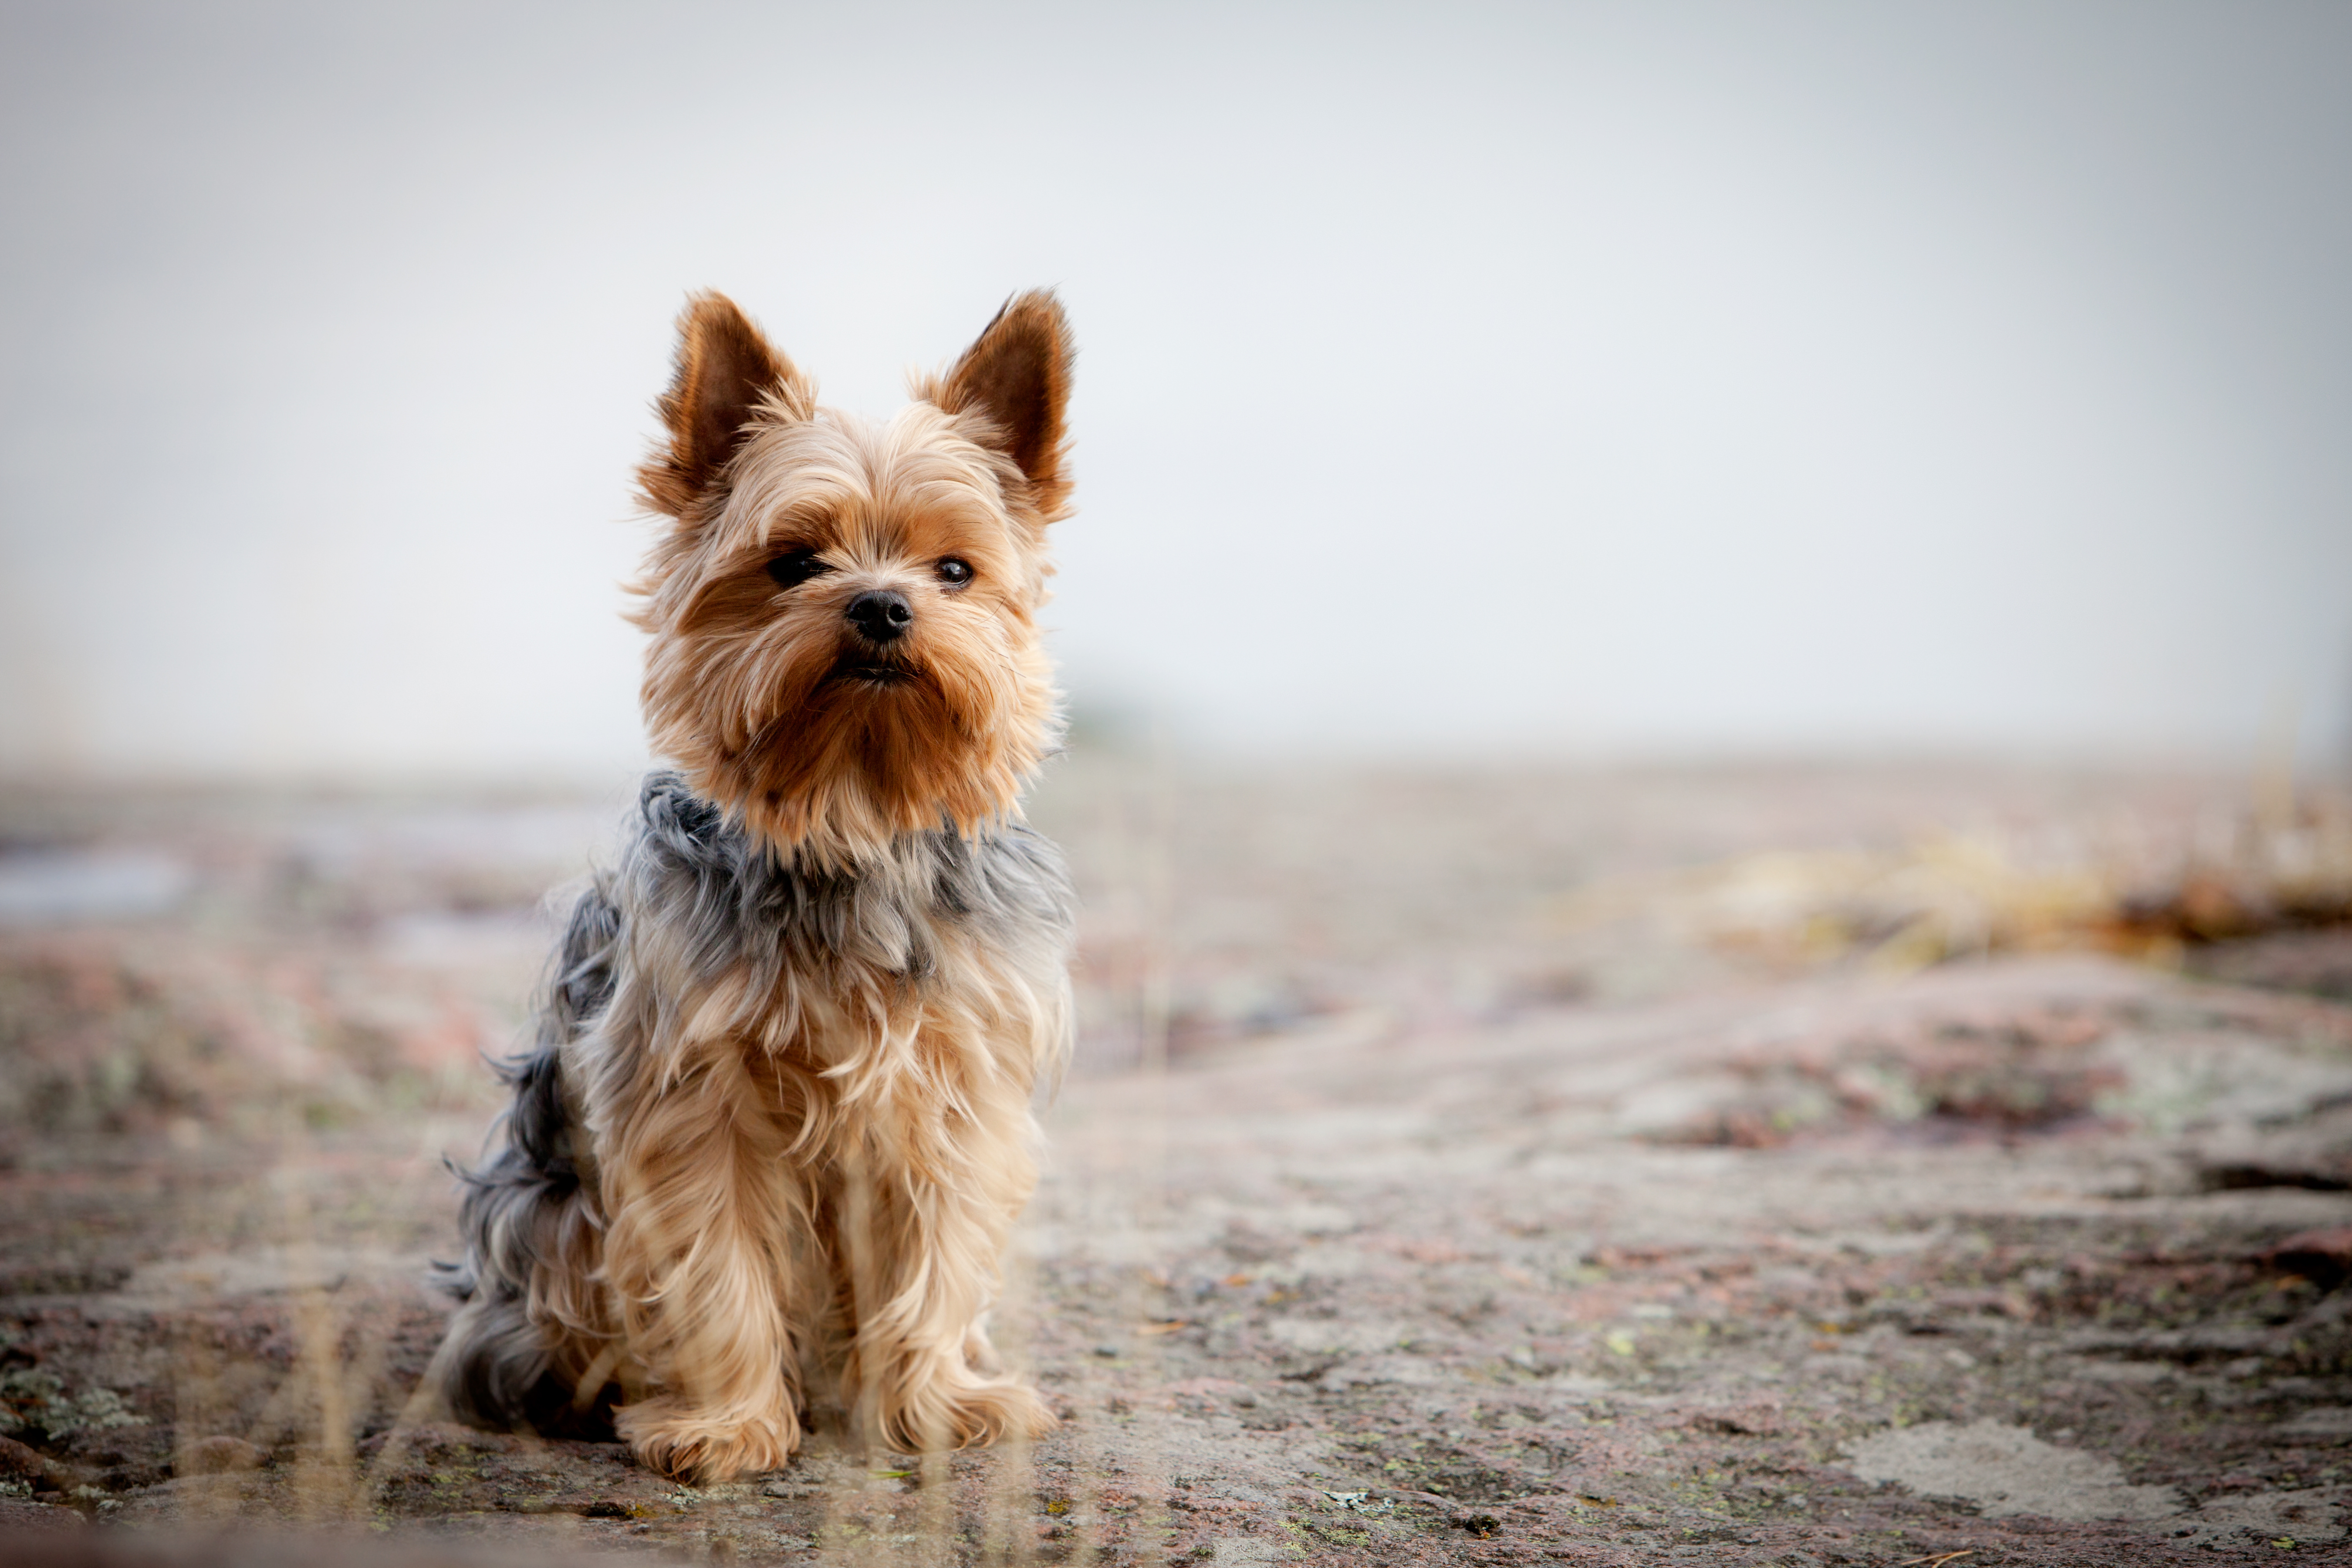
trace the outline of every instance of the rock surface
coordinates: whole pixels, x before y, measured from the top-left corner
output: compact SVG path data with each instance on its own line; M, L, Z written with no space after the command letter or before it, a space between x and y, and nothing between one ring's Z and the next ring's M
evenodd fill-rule
M2128 817L2141 840L2190 832L2218 797L2205 782L1901 773L1195 776L1081 755L1052 783L1037 816L1070 846L1087 894L1081 1062L1047 1117L1054 1158L1011 1269L999 1336L1066 1419L1036 1449L919 1458L856 1451L829 1429L782 1476L692 1489L644 1471L615 1444L488 1434L417 1419L408 1399L447 1308L421 1281L455 1237L443 1154L473 1148L497 1106L473 1054L511 1037L544 935L540 890L579 869L606 813L563 800L83 798L5 801L5 842L149 859L187 868L170 906L16 922L0 935L0 1532L94 1527L74 1561L304 1559L325 1531L360 1562L665 1553L713 1561L1751 1563L2166 1563L2341 1552L2352 1484L2352 1006L2205 948L2192 975L2067 941L1969 959L1895 944L1859 916L1811 933L1789 854L1891 856L1941 824L1992 819L2016 846ZM2335 974L2318 928L2297 935L2289 975Z

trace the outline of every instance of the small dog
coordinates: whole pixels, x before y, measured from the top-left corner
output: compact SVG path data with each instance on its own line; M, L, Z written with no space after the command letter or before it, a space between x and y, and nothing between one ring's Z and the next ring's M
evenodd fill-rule
M461 1209L469 1256L448 1280L462 1300L427 1378L457 1414L485 1424L555 1427L601 1404L643 1462L687 1479L719 1479L782 1467L800 1445L805 1407L835 1398L861 1433L908 1452L1044 1433L1054 1421L1034 1392L999 1369L983 1330L1009 1229L1034 1187L1033 1086L1067 1055L1073 894L1055 850L1018 824L1018 795L1057 735L1057 700L1034 618L1046 595L1048 526L1069 513L1064 424L1073 349L1057 300L1040 291L1013 298L945 376L918 379L914 402L879 426L817 406L814 387L725 297L701 294L684 311L674 382L658 404L667 437L638 472L645 506L666 521L640 583L636 623L651 635L642 696L655 747L677 765L646 779L624 850L572 910L530 1051L505 1068L516 1100Z

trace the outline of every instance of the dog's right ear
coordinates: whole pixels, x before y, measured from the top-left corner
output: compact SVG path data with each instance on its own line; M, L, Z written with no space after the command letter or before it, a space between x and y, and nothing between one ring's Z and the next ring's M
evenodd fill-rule
M669 437L638 470L641 495L650 510L683 520L696 510L696 501L718 484L752 422L772 401L799 420L813 413L813 389L731 300L717 291L691 295L677 322L680 335L672 384L656 404Z

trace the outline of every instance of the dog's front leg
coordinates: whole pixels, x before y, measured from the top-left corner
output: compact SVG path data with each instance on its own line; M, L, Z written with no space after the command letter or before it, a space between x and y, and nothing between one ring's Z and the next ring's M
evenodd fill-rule
M647 1466L688 1479L719 1479L780 1468L801 1443L794 1384L797 1369L788 1300L794 1242L808 1227L806 1201L793 1177L772 1109L731 1051L616 1109L600 1171L611 1222L604 1244L604 1276L618 1302L631 1354L649 1386L615 1413L618 1432Z
M975 1103L972 1117L887 1116L844 1163L841 1247L849 1270L856 1321L848 1371L857 1412L869 1431L900 1452L924 1452L1047 1432L1056 1422L1032 1390L1015 1379L973 1363L973 1352L987 1349L982 1323L1000 1288L999 1265L1009 1230L1035 1184L1026 1100L1005 1095L1000 1104Z

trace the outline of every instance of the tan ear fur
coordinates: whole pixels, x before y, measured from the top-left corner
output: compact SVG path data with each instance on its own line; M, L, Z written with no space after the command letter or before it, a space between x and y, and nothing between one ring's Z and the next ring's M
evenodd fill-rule
M671 384L656 405L670 436L638 470L640 494L652 510L684 520L698 510L697 501L719 483L753 419L766 404L780 404L796 418L807 418L813 407L814 392L788 360L768 343L756 326L724 295L709 290L690 296L677 321L680 337Z
M976 415L986 428L979 433L986 443L1011 458L1029 482L1032 502L1048 521L1064 514L1069 483L1066 469L1065 417L1075 351L1064 310L1050 290L1031 290L1010 300L946 376L918 390L950 414Z

